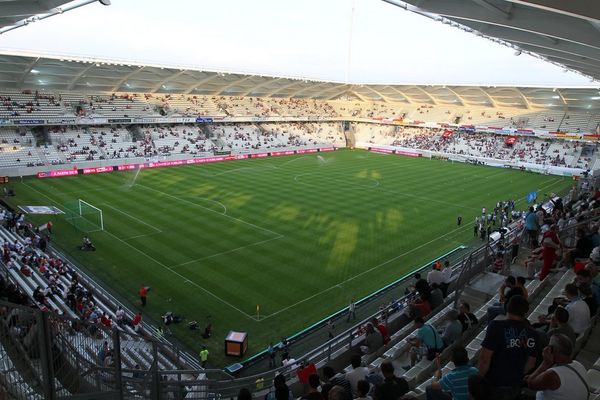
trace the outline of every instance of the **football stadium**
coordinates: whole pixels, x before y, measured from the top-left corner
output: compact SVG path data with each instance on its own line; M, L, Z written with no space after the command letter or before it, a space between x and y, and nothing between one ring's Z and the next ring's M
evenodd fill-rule
M600 7L592 2L535 0L369 0L222 2L115 0L7 0L0 7L0 399L92 399L441 400L600 399L600 332L596 326L600 295L600 153Z

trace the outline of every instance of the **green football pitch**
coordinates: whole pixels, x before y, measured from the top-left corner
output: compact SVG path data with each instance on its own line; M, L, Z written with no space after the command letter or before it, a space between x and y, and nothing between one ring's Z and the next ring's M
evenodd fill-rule
M214 364L223 366L237 360L223 358L223 338L230 329L249 332L251 354L261 351L271 341L291 335L317 321L401 277L434 258L472 240L472 223L483 207L493 208L497 200L517 199L517 208L524 209L526 193L536 190L541 194L565 191L573 182L567 178L443 161L378 154L357 150L340 150L335 152L297 156L244 160L210 164L49 179L25 178L15 185L17 196L10 201L14 205L50 205L62 208L81 199L103 211L104 230L88 234L98 249L95 253L78 251L83 233L67 222L65 216L54 216L53 241L73 259L123 299L139 307L138 290L141 285L152 287L144 313L155 320L168 310L205 325L208 315L214 327L214 337L207 341L181 323L172 329L177 339L196 351L207 343ZM33 216L35 223L48 222L48 216ZM457 227L457 216L463 216L463 225Z

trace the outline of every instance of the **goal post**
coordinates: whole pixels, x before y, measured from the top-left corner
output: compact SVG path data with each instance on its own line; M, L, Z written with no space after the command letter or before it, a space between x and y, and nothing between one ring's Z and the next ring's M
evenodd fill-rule
M81 199L76 200L65 204L65 220L70 223L78 229L84 232L91 232L104 230L103 210Z

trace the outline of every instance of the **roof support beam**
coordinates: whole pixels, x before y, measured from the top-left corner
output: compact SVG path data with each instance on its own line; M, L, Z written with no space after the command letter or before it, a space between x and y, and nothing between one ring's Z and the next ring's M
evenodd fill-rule
M159 81L158 83L151 88L151 92L155 92L159 89L166 83L180 76L185 74L188 70L182 70L173 75L171 75L164 79Z
M20 87L23 83L25 79L30 73L34 66L35 66L39 59L39 56L38 58L34 58L30 63L29 62L17 82L17 87Z
M227 89L247 80L253 77L254 76L249 75L245 77L244 78L236 80L220 88L218 92L217 91L213 94L218 95L226 95L225 92Z
M132 77L136 74L141 71L145 68L143 65L142 67L138 67L133 70L127 74L112 87L111 91L116 91L125 83Z
M410 88L415 88L427 96L431 101L434 105L438 105L437 101L434 98L434 97L422 88L418 86L414 85L409 87Z
M402 96L403 96L404 100L405 100L410 104L414 104L413 100L402 91L403 90L398 89L398 87L397 86L389 85L388 87L390 88Z
M241 95L245 97L250 95L253 91L256 91L256 89L263 87L274 82L278 82L286 78L278 78L272 79L264 78L264 80L262 83L255 85L249 90L241 94ZM288 87L293 85L287 85L284 87ZM298 82L293 82L294 85Z
M67 90L72 90L80 79L93 67L96 65L93 63L87 66L83 69L76 75L73 77L67 87Z
M475 3L485 8L491 12L499 16L507 19L511 19L513 17L512 16L511 12L503 9L485 0L471 0ZM512 8L512 3L508 3L509 7L509 10Z
M447 86L446 85L445 89L452 93L458 100L460 102L461 106L466 106L468 105L464 98L454 90Z
M191 93L194 89L205 83L209 82L219 77L218 73L213 73L213 75L211 75L199 81L195 82L187 87L184 91L183 94L187 94Z
M384 95L378 91L374 89L373 88L373 87L369 85L365 85L364 88L374 93L380 97L384 102L389 103L388 97ZM374 101L376 100L370 99L370 101Z

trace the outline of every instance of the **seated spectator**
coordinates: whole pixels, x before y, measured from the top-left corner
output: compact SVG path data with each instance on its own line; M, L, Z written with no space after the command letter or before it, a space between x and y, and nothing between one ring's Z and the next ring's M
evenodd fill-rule
M565 286L564 293L568 302L565 307L569 314L569 324L573 329L576 335L578 336L584 332L590 324L590 310L586 302L579 297L579 291L576 285L571 283Z
M431 310L435 310L436 309L440 306L442 305L444 296L442 291L437 283L435 283L431 285L431 290L429 299L428 299Z
M462 335L462 326L458 319L458 312L455 310L449 310L446 316L448 322L442 334L442 339L444 343L445 347L447 347L451 345L455 342L460 340Z
M423 318L430 314L432 310L429 302L426 295L424 293L420 293L418 299L409 305L410 316L419 317Z
M352 399L352 390L350 382L341 374L335 374L333 368L329 366L325 366L322 370L324 381L321 387L321 392L324 398L328 398L329 392L333 387L337 386L341 387L344 391L347 399Z
M383 339L383 344L387 344L390 340L390 336L387 328L382 322L381 324L377 318L378 317L373 317L371 321L371 324L378 330L381 335Z
M491 386L492 400L516 400L520 394L523 377L534 367L538 348L538 333L531 328L525 319L529 306L528 302L520 295L515 295L510 298L507 305L507 315L505 320L492 320L487 328L485 337L481 345L482 349L479 358L479 373L486 378Z
M294 398L293 394L286 383L284 375L279 374L274 378L273 383L273 390L268 393L265 397L265 400L293 400Z
M368 395L370 390L370 386L369 382L365 380L362 380L357 383L357 395L354 400L372 400L372 398Z
M383 338L380 332L374 328L374 326L370 323L366 324L366 329L365 344L361 348L362 352L366 354L370 354L374 352L382 346L383 346Z
M587 304L590 311L590 316L592 317L596 315L598 310L597 300L591 288L590 284L586 284L579 285L579 289L581 296L582 300Z
M503 284L499 289L499 302L489 307L487 311L488 319L488 324L492 321L499 315L504 315L506 312L506 306L509 300L514 296L518 295L523 297L523 290L516 285L516 280L514 276L508 276Z
M438 366L431 384L426 390L426 396L427 400L468 400L468 380L470 376L478 374L477 368L469 366L469 359L466 349L459 345L452 350L451 360L454 364L455 368L444 376L442 374L441 368Z
M554 312L551 319L547 336L550 337L553 335L562 334L569 338L574 345L576 340L576 335L572 327L568 323L569 317L569 313L566 309L562 307L558 307Z
M394 365L389 361L384 361L380 367L384 379L383 383L377 385L373 392L373 400L397 400L409 391L409 387L407 381L403 378L396 377L394 374Z
M462 325L463 333L478 323L478 320L475 315L471 312L470 308L470 304L466 302L462 302L459 307L459 314L458 319Z
M414 322L417 333L415 337L408 338L409 343L411 344L410 353L411 364L403 369L409 369L415 365L417 361L424 357L431 361L435 358L436 354L442 351L444 344L442 338L434 327L425 323L421 317L416 317Z
M323 400L325 399L319 390L320 380L319 376L315 373L308 376L308 393L300 397L303 400Z
M526 280L524 277L520 276L519 276L517 277L516 278L516 286L521 289L522 293L525 300L528 300L528 296L529 294L527 289L525 285L526 285Z
M557 334L550 337L550 344L543 349L543 361L539 366L532 374L528 376L526 382L528 387L533 390L537 390L536 400L565 399L586 399L590 396L589 385L586 379L586 370L580 362L573 360L574 344L565 335Z

